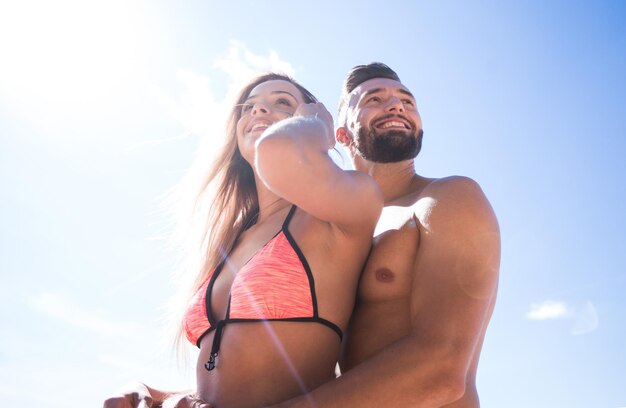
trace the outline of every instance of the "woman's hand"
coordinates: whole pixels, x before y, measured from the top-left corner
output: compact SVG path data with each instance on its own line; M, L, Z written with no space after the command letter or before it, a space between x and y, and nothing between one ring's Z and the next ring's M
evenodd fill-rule
M315 103L304 103L299 105L294 113L294 117L300 116L305 117L310 116L315 117L322 121L326 126L328 131L327 135L329 143L329 149L334 147L335 143L334 130L333 118L329 111L325 107L323 103L319 102Z
M122 391L122 395L115 396L107 399L104 403L103 408L151 408L155 402L159 405L163 401L155 401L155 396L150 392L155 390L153 390L144 384L140 383L134 383L129 386L127 390Z
M211 405L205 402L193 395L187 394L174 394L167 398L162 404L162 408L211 408Z
M209 404L205 403L196 397L189 391L170 392L157 390L142 383L133 383L123 389L120 395L115 396L108 399L104 402L104 408L202 408L210 408Z

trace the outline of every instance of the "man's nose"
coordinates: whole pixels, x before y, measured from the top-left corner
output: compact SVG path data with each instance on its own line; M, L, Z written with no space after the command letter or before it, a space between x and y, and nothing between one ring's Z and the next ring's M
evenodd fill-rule
M404 105L401 99L396 96L392 96L389 100L387 106L387 110L391 112L395 111L400 112L405 112Z

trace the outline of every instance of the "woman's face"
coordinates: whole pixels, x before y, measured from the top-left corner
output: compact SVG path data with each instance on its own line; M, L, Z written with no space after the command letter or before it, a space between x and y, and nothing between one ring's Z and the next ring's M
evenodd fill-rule
M241 116L237 123L237 135L238 145L242 155L251 164L254 156L254 144L264 131L272 124L293 116L296 109L303 101L303 95L291 82L283 80L269 80L254 87L241 107Z

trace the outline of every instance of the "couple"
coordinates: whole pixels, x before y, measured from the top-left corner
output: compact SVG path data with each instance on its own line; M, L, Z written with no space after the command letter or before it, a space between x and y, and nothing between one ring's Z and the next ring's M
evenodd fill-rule
M421 149L422 126L415 99L393 70L381 63L356 66L349 73L343 86L336 131L330 113L303 87L284 75L269 74L256 78L244 88L231 112L225 145L205 185L213 185L216 192L205 220L208 229L201 246L201 264L180 329L200 350L197 366L197 391L188 394L159 391L143 385L105 402L105 408L173 406L180 407L479 407L475 376L484 334L494 306L498 276L500 247L497 220L477 183L465 177L427 178L415 174L414 159ZM357 171L345 171L336 166L327 153L338 141L348 150ZM335 380L334 367L338 360L343 374Z

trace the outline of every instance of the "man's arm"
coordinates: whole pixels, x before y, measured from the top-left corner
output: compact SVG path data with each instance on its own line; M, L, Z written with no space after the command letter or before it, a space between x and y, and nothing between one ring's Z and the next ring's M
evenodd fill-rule
M412 325L411 333L347 372L339 378L316 389L308 397L319 407L345 407L349 406L368 407L439 407L459 399L465 392L466 377L471 361L478 354L477 345L487 326L496 293L500 253L500 242L498 225L490 205L478 185L468 178L455 177L433 182L423 192L424 199L417 202L416 220L420 225L420 242L413 268L413 282L410 301ZM307 399L297 398L280 405L284 407L308 407Z

